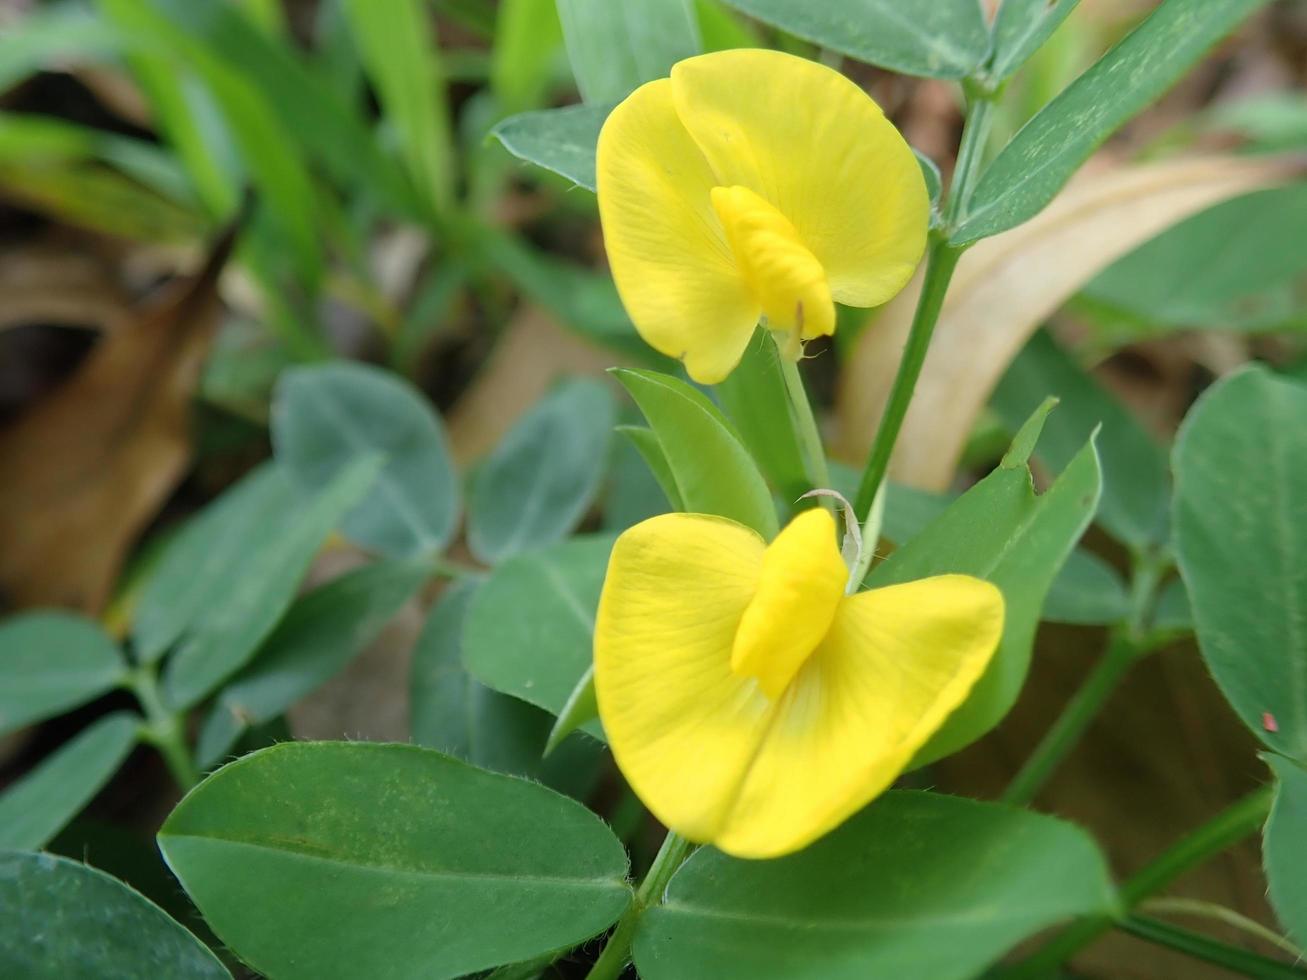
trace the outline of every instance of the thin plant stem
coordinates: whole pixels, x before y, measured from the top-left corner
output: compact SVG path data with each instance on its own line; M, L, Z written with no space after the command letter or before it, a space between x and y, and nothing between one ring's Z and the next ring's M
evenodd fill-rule
M1014 805L1029 804L1097 716L1108 697L1138 658L1138 650L1130 638L1122 632L1114 631L1106 651L1000 797L1002 802Z
M1111 630L1106 651L1001 796L1003 802L1015 805L1028 805L1079 741L1124 676L1138 659L1154 647L1155 641L1147 637L1147 623L1160 581L1168 566L1168 561L1145 553L1135 560L1131 581L1130 601L1125 619Z
M862 475L855 501L855 511L865 519L877 492L886 475L891 456L917 383L953 272L964 249L950 245L942 235L932 234L926 258L926 269L921 292L900 363L874 439L870 457Z
M146 715L146 724L142 730L142 739L153 745L163 757L177 785L185 792L198 784L199 775L185 740L181 714L170 710L164 704L159 691L156 671L154 665L141 665L128 676L127 685L136 697Z
M1121 886L1119 893L1124 915L1187 871L1199 865L1260 829L1268 816L1273 796L1272 786L1266 785L1250 793L1183 838ZM1111 917L1095 917L1082 920L1070 926L1025 960L998 974L1003 980L1031 980L1053 975L1062 963L1112 928L1114 921Z
M1140 915L1130 915L1116 925L1120 930L1143 940L1180 952L1193 958L1221 966L1256 980L1307 980L1307 970L1242 949L1163 921Z
M829 469L818 425L796 361L781 350L778 355L787 396L790 417L802 456L805 473L812 489L826 489L830 487Z
M661 903L671 877L694 849L695 845L669 830L645 878L637 890L632 902L615 926L600 956L587 975L586 980L617 980L625 969L630 960L631 946L639 920L647 909Z
M1138 907L1142 913L1157 915L1180 915L1211 919L1246 933L1268 944L1278 948L1296 960L1302 960L1305 953L1289 940L1260 923L1225 906L1201 900L1175 897L1165 897L1146 900Z

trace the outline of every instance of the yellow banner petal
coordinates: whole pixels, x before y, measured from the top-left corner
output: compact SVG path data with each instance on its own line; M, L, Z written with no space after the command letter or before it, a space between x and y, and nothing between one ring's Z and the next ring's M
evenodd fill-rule
M614 546L595 624L595 687L601 717L613 755L634 790L659 820L694 841L713 839L758 746L773 707L753 679L735 675L730 666L732 642L740 620L756 589L765 545L757 533L725 519L699 515L671 514L647 520L623 533Z
M930 206L923 176L910 147L869 96L844 75L811 61L775 51L740 49L689 58L672 67L671 82L677 114L711 167L717 185L747 187L777 208L795 227L803 244L825 268L834 300L856 306L877 306L896 294L909 280L924 251Z
M607 253L614 280L626 310L645 341L665 355L684 360L689 376L702 383L717 383L739 362L762 311L743 279L711 203L710 192L716 182L704 158L677 117L668 78L643 85L611 112L601 131L596 156L597 194Z

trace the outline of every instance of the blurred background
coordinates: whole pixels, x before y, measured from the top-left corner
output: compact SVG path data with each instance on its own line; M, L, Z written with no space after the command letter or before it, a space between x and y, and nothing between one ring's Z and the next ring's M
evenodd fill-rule
M171 529L268 456L272 386L287 367L339 356L378 364L413 383L442 415L456 462L466 473L556 381L622 364L658 364L635 336L606 273L594 194L516 160L491 133L506 117L578 101L563 31L551 0L433 0L422 7L376 0L0 0L0 593L8 610L58 604L123 625L138 575ZM984 246L989 297L956 314L997 339L973 377L978 411L959 432L910 422L896 479L939 492L964 486L995 463L1020 417L1013 388L1056 347L1106 388L1160 447L1209 381L1255 357L1307 379L1307 186L1292 165L1307 154L1307 2L1282 0L1263 9L1160 101L1114 137L1045 216ZM1037 805L1087 824L1125 874L1264 777L1253 746L1185 640L1141 663ZM1101 628L1045 624L1028 690L1000 730L928 774L934 786L984 798L996 795L1065 703L1102 647ZM703 50L762 45L823 59L863 84L947 181L962 122L956 84L898 76L815 48L708 0L692 5ZM424 613L415 603L345 672L291 712L282 735L408 739L407 660ZM803 366L832 447L855 467L866 449L893 311L843 311L839 334ZM148 833L171 803L166 775L143 751L61 840L66 852L123 863L108 869L158 897L177 894L152 856ZM1146 0L1085 0L1005 91L994 148L1155 6ZM1270 923L1255 843L1197 870L1178 891ZM1222 976L1218 971L1115 935L1077 961L1086 976ZM660 506L631 449L616 448L590 526L620 526ZM0 783L21 773L86 720L76 717L7 739L0 748ZM1086 544L1110 568L1125 564L1121 546L1094 530ZM318 580L357 560L340 544L319 558ZM969 381L926 376L938 394Z

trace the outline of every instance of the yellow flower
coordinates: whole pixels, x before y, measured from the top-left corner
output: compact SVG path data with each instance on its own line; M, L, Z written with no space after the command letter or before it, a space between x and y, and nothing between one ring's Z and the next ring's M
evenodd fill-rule
M771 330L788 332L791 355L798 356L799 342L834 332L835 302L862 307L880 305L904 287L924 252L929 206L924 178L911 150L873 100L845 76L812 61L768 50L734 50L694 57L674 65L670 78L644 84L613 110L600 133L596 158L599 208L613 277L628 313L643 338L658 351L683 360L692 379L716 384L736 366L761 316Z
M754 531L720 517L683 514L658 516L628 529L615 543L599 607L595 635L595 684L601 718L615 758L633 789L658 819L682 835L741 857L773 857L794 851L834 828L890 785L918 750L962 701L983 672L1001 636L1004 607L1001 592L990 583L962 575L944 575L845 596L846 570L836 545L834 520L827 511L813 508L797 516L768 547Z

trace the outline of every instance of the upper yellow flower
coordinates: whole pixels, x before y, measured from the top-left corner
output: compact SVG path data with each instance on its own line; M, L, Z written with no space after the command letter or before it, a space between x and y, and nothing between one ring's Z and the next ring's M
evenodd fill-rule
M718 383L736 366L761 316L772 330L789 332L795 355L800 342L835 331L835 302L864 307L883 303L904 287L924 252L929 206L924 179L913 153L873 100L845 76L814 62L777 52L745 49L703 55L675 64L669 77L644 84L613 110L599 135L596 164L599 208L613 277L627 311L643 338L658 351L684 360L688 374L701 383Z
M600 714L613 754L631 786L658 819L681 835L742 857L773 857L796 850L837 826L888 786L969 692L988 664L1002 632L1004 601L995 585L970 577L950 574L845 596L846 569L836 545L834 520L824 509L804 511L768 546L755 532L723 518L675 513L649 519L623 533L614 546L598 610L595 635L595 684Z

